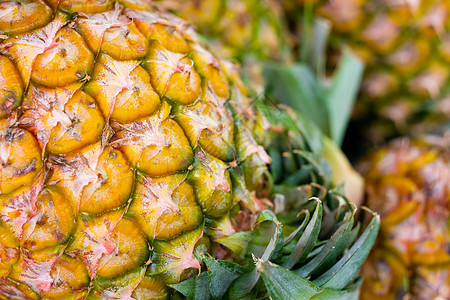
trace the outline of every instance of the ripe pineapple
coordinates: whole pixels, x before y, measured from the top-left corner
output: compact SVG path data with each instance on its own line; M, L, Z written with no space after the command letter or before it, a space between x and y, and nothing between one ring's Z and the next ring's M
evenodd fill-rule
M440 137L430 136L419 139L411 140L405 138L396 140L389 145L374 152L365 159L360 166L366 179L367 187L367 206L380 213L381 219L380 234L372 252L363 268L362 274L364 278L361 299L450 299L450 258L448 247L450 240L450 226L449 222L450 212L450 157L448 136Z
M182 20L161 11L147 1L111 1L107 0L55 1L30 0L0 2L0 265L0 299L165 299L184 296L195 299L195 292L212 294L216 298L261 297L281 292L274 281L290 276L292 287L305 287L310 295L357 294L359 285L357 273L371 246L377 231L377 218L357 241L358 227L353 228L355 207L329 184L327 176L312 159L302 161L310 174L292 196L278 195L274 204L265 198L273 195L267 170L270 159L261 145L268 129L260 111L256 109L233 64L220 59L200 44L194 30ZM277 220L277 216L266 208L271 208L289 221L285 226ZM300 211L282 209L287 205Z
M295 1L297 8L303 5L313 6L314 15L323 17L331 22L332 29L331 40L333 44L330 57L331 64L335 64L336 52L344 45L348 46L366 62L365 77L361 87L359 99L356 103L354 118L357 126L364 126L365 138L369 138L376 143L381 142L389 137L414 131L429 131L442 126L443 122L448 122L450 97L448 82L449 76L449 67L450 7L448 1L432 0L409 1L405 0L296 0L285 0L286 7L296 19L300 19L301 12L292 7Z
M0 298L80 299L86 296L148 299L154 297L166 298L168 294L166 284L177 282L200 270L199 261L193 256L196 246L207 249L209 237L204 231L204 221L228 217L232 209L255 213L257 208L253 200L269 158L251 134L250 120L244 121L236 107L248 105L249 100L240 89L239 82L230 78L233 72L230 67L199 44L194 31L186 23L171 15L161 13L136 1L51 1L32 0L28 1L1 1L0 6L0 71L0 152L1 156L0 205L0 277Z
M163 6L195 25L200 33L213 40L221 54L226 57L237 59L241 61L250 54L260 58L269 59L286 60L290 58L289 36L285 27L282 8L278 1L270 0L191 0L184 1L170 0L159 0Z

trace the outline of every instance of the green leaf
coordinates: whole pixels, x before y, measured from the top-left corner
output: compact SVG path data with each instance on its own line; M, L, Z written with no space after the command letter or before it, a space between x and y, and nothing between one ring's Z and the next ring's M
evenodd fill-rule
M186 297L190 299L197 300L207 300L212 299L209 288L208 278L208 274L206 272L202 272L198 277L193 277L189 279L176 284L168 285L173 288L182 294Z
M280 266L267 261L257 260L256 263L256 267L262 278L265 284L265 286L269 294L272 299L309 299L320 292L321 289L308 280Z
M322 212L322 202L316 198L317 204L314 212L309 223L306 227L304 232L298 241L296 246L292 252L287 258L287 259L283 264L283 268L289 269L293 267L296 263L305 259L313 248L317 240L320 230L321 226Z
M325 76L326 68L326 63L327 55L326 53L328 44L328 40L331 29L331 24L329 20L322 18L314 18L314 29L313 43L311 46L310 63L312 68L320 79Z
M249 231L245 231L247 232L238 232L229 236L221 238L216 239L215 242L219 243L233 251L236 255L242 259L243 259L247 249L248 245L248 244L252 238L254 233Z
M338 300L358 300L359 298L360 288L362 281L361 279L360 279L348 289L342 290L325 289L321 292L313 297L312 299L315 300L331 300L329 299Z
M297 141L301 140L303 141L301 144L297 142L297 148L304 150L309 150L314 153L318 154L322 152L322 143L321 139L323 134L321 130L317 126L314 122L307 121L305 117L297 111L292 109L289 107L283 107L283 110L279 110L279 117L277 120L285 127L286 131L298 133L290 138L290 142L293 140Z
M353 216L342 224L325 244L321 252L305 265L295 272L299 275L303 277L307 277L322 273L330 266L331 266L340 253L341 254L347 245L346 241L353 225Z
M221 299L228 289L234 280L244 273L244 268L241 266L233 262L221 260L217 260L208 257L204 257L203 260L208 268L209 284L211 293L215 299Z
M267 83L267 88L269 95L273 95L279 102L288 105L301 113L309 122L313 122L321 129L324 134L329 135L329 130L330 126L328 113L325 101L325 96L324 91L313 72L305 65L297 63L289 66L273 63L267 63L263 74Z
M313 281L316 285L327 288L334 289L342 289L355 279L361 267L368 255L376 239L378 233L380 222L380 217L374 213L374 216L360 237L344 256L326 272Z
M256 223L262 223L267 221L274 222L278 222L276 215L271 211L269 210L262 210L258 215L256 221Z
M325 131L323 132L329 136L340 146L342 143L353 108L354 103L358 93L364 69L364 65L362 61L348 51L345 51L341 62L333 78L333 82L324 99L328 108L329 116L330 135Z
M253 290L257 283L260 277L260 275L254 267L250 272L245 273L233 282L230 288L229 294L229 298L237 300L240 299L253 299L256 297L252 297Z
M283 244L284 240L282 232L282 226L273 212L268 210L265 210L258 214L257 221L256 219L257 224L253 230L253 237L251 241L248 246L248 253L264 259L276 259L281 256Z

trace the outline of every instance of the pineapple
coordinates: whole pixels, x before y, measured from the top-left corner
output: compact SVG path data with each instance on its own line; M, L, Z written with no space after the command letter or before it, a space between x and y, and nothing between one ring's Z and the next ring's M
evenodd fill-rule
M196 299L195 292L217 298L257 297L283 295L278 282L287 276L292 279L290 294L323 297L336 294L357 295L359 286L358 271L374 241L379 226L377 217L356 241L359 227L353 227L355 207L331 185L326 173L312 160L302 161L311 173L288 195L277 194L271 183L267 165L271 160L261 144L265 141L268 128L264 115L254 107L251 95L241 81L234 65L218 57L201 44L193 28L184 21L160 10L158 6L143 0L106 1L29 0L0 2L0 222L0 299L165 299L184 296Z
M193 255L197 245L208 245L209 237L204 232L204 220L226 218L233 208L254 214L258 208L253 201L269 157L242 123L235 107L249 101L230 77L229 66L199 44L194 31L180 19L134 1L125 1L121 4L110 1L34 1L4 1L0 4L2 41L0 45L1 160L0 201L1 244L0 293L2 297L66 299L83 298L89 294L105 297L128 298L168 297L167 284L177 282L201 270L199 262ZM233 181L238 181L241 189L235 188Z
M282 8L278 2L273 0L189 0L185 1L169 0L158 0L165 7L181 17L188 20L197 27L199 32L213 41L222 56L243 61L250 54L258 58L269 59L290 60L290 38L283 22L284 18Z
M331 65L335 64L343 45L352 49L366 64L366 72L354 113L354 122L356 127L363 127L364 138L369 138L375 144L383 142L388 138L414 131L433 131L447 121L450 115L449 104L449 88L447 84L449 77L449 49L450 25L449 20L450 7L448 1L430 0L409 1L405 0L385 0L381 1L367 0L301 0L297 1L285 0L286 8L296 20L301 19L298 8L305 5L312 8L314 15L322 17L330 21L332 29L332 45L329 60Z
M367 205L381 214L380 234L372 252L363 268L362 274L365 278L362 289L361 299L424 299L450 299L450 256L448 250L450 239L449 211L450 197L450 157L448 136L427 136L411 140L406 138L395 140L389 145L374 152L361 162L360 168L366 178L367 188Z

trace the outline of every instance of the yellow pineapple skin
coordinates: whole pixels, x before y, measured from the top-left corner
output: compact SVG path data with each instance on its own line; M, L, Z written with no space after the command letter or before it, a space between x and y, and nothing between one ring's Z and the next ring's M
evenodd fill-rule
M243 60L246 55L253 55L259 58L287 61L291 59L290 47L291 38L284 20L283 10L280 2L276 0L188 0L184 1L170 0L157 0L167 9L179 16L191 22L201 34L212 40L221 55L228 58Z
M450 115L449 102L450 97L448 82L450 78L449 68L450 6L448 1L434 0L403 1L393 0L374 1L370 0L321 0L317 1L295 0L284 0L285 8L295 20L301 19L302 9L306 4L312 6L314 15L328 20L331 26L330 49L328 57L330 70L334 70L339 60L342 48L350 49L363 60L366 66L363 80L353 116L355 123L362 128L364 138L376 144L380 144L389 138L414 131L428 133L439 128L442 123L448 122Z
M238 213L255 215L259 209L253 200L263 181L263 173L270 159L252 133L260 124L251 107L252 101L240 79L235 65L218 57L202 45L191 25L145 0L112 1L107 0L47 1L0 1L0 160L0 299L168 299L172 293L166 284L179 282L200 272L201 266L194 253L206 253L217 237L211 236L205 222L220 224L225 221L232 225L220 238L246 228L238 228L234 220Z
M361 299L412 299L448 299L450 295L450 255L448 251L448 245L450 241L450 154L449 149L450 141L448 136L428 136L411 140L406 138L395 140L387 146L372 153L361 162L359 168L366 180L366 205L381 215L380 233L375 246L362 270L364 280L361 292Z

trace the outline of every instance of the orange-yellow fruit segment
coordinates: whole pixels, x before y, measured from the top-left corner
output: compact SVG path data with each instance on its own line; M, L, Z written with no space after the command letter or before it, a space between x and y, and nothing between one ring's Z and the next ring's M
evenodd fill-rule
M123 216L123 211L117 210L112 210L114 211L107 212L99 216L90 216L83 214L79 214L78 221L77 220L78 226L69 246L65 249L65 253L72 257L76 256L81 259L86 266L90 276L94 277L97 271L100 259L105 255L113 255L117 249L119 240L112 240L112 233Z
M111 242L115 244L116 247L113 253L103 255L99 262L96 275L106 277L113 277L134 268L144 265L148 259L150 254L149 247L145 236L138 225L133 221L123 217L111 233L110 238Z
M2 300L7 300L14 299L13 296L17 299L21 299L40 300L39 295L34 292L30 287L25 284L17 282L11 279L3 278L1 282L2 288L0 298Z
M56 187L48 187L41 192L36 202L37 213L31 220L24 224L23 228L24 234L23 233L24 240L22 241L23 247L31 251L37 251L49 247L56 246L65 242L75 227L75 214L68 200L65 199L63 194Z
M19 1L0 1L0 10L2 13L0 20L0 34L17 34L30 31L45 25L45 24L49 22L52 16L52 9L46 5L44 1L40 0L23 0Z
M41 80L47 76L54 82L49 82L49 86L58 80L51 76L54 70L50 69L51 75L42 70L34 70L34 66L39 67L44 67L48 64L53 64L55 71L62 70L71 65L70 56L66 57L67 61L61 57L61 53L53 60L52 55L48 55L44 54L42 58L37 63L37 57L48 50L49 54L54 53L67 46L71 46L68 52L72 57L80 54L72 49L77 49L78 45L72 42L77 41L84 42L75 37L73 41L69 42L64 42L58 46L56 39L61 29L68 22L68 16L62 13L57 12L53 20L45 26L32 31L17 35L8 39L3 43L2 52L14 61L23 79L25 86L28 86L33 70L37 72L36 77ZM62 75L64 80L70 79L70 69L67 75ZM72 68L76 68L77 64L72 64ZM58 61L63 65L57 65ZM79 65L83 65L82 61ZM40 66L41 63L45 66ZM75 36L71 34L72 38Z
M36 139L32 134L25 130L13 127L0 132L0 161L1 165L0 174L0 194L8 194L21 187L32 184L37 175L42 169L41 149Z
M15 66L6 56L0 55L0 118L7 116L10 112L19 106L22 100L23 92L23 82L21 77Z
M9 278L17 282L24 283L34 291L39 294L43 291L49 291L55 279L51 275L51 271L53 266L58 259L62 250L61 247L53 247L40 251L22 251L18 262L13 267L9 276Z
M139 169L152 176L161 176L166 175L187 169L191 163L193 158L193 152L188 140L180 126L173 119L167 119L163 111L167 109L168 103L164 102L159 112L149 118L130 124L122 126L122 130L117 133L117 138L116 142L120 145L122 150L132 164L136 164Z
M96 99L105 117L110 117L121 123L128 123L143 117L151 115L157 108L161 102L158 95L154 92L150 83L150 79L146 71L140 67L138 61L118 61L107 55L101 55L94 70L92 82L91 80L85 88L88 93Z
M0 221L0 276L3 276L9 272L10 268L17 260L19 256L19 251L18 247L19 245L18 241L10 227L9 227L2 221Z
M52 87L61 87L75 82L85 77L93 66L94 57L88 48L82 37L74 30L70 28L64 27L55 36L51 45L43 53L38 55L35 60L32 68L31 79L36 82L45 86Z
M231 112L225 105L224 100L214 95L212 91L205 92L205 101L200 101L193 105L188 107L179 107L175 114L175 118L185 132L190 141L193 148L200 144L207 152L224 161L231 161L235 159L235 150L233 145L234 141L234 124Z
M144 171L150 175L156 176L173 173L186 169L192 161L193 153L188 141L179 125L175 121L168 119L161 122L161 133L166 137L165 144L161 147L151 145L143 149L142 154L138 162L138 168Z
M173 26L156 23L151 23L136 19L135 22L139 29L148 39L152 40L156 40L160 42L164 48L172 52L183 53L188 53L190 49L188 44L181 33Z
M48 299L76 299L75 297L74 291L76 291L76 297L80 297L82 298L87 295L90 279L86 267L82 261L75 257L70 257L66 255L62 255L58 259L53 267L52 266L51 277L55 280L51 286L50 290L42 292L42 296Z
M195 68L201 76L208 79L208 83L211 87L213 91L217 96L226 100L229 96L229 85L228 80L222 66L217 58L213 56L213 54L207 51L203 48L197 45L193 50L192 58L195 64Z
M199 272L201 267L199 261L193 256L195 245L202 236L204 226L198 226L197 228L177 236L170 240L154 240L153 247L152 263L150 266L151 274L155 275L160 274L165 282L169 284L179 282L186 278L186 273L190 271Z
M107 147L103 150L99 142L84 148L79 152L68 156L64 158L51 157L51 166L53 170L52 176L49 181L60 187L70 202L75 211L79 210L91 214L98 214L103 212L120 206L128 200L132 189L133 181L133 172L128 162L124 156L119 150Z
M93 214L97 214L102 212L119 206L128 200L133 184L133 172L125 157L119 150L106 148L99 158L96 170L99 177L97 183L92 183L85 188L81 203L80 210Z
M114 1L110 0L48 0L48 3L55 9L57 8L67 12L73 13L77 12L90 13L99 13L107 10L112 8Z
M196 152L196 161L193 169L189 174L189 180L193 185L197 201L206 215L213 218L220 217L228 212L233 204L233 200L231 180L227 165L221 161L205 152L202 149Z
M146 275L140 282L133 292L132 297L137 300L144 300L148 299L157 300L165 300L169 299L169 291L166 285L162 279L148 275Z
M185 105L191 104L200 96L201 90L201 79L194 67L193 61L184 54L172 52L166 49L158 42L154 41L150 47L149 56L144 60L146 61L144 65L150 73L151 82L156 91L161 97L165 97L175 102Z
M101 50L118 60L129 60L138 59L143 57L147 54L148 48L148 42L146 38L141 34L134 24L135 23L131 23L126 26L114 27L108 29L104 34L102 41Z
M160 99L157 93L153 89L150 83L150 77L146 71L142 67L138 66L130 74L130 80L134 83L133 88L122 91L118 94L115 100L114 107L111 118L121 123L129 123L137 120L137 119L149 116L156 110L160 103Z
M197 205L192 187L188 183L184 182L187 174L178 174L164 177L154 178L143 176L139 179L133 201L130 207L129 212L137 221L147 236L151 239L169 239L183 232L197 227L202 220L202 213L200 207Z
M87 94L81 91L77 91L70 100L66 103L64 113L69 118L67 124L58 123L51 131L48 143L47 142L46 150L52 153L65 154L80 149L85 146L96 141L100 136L105 125L104 118L94 99Z

